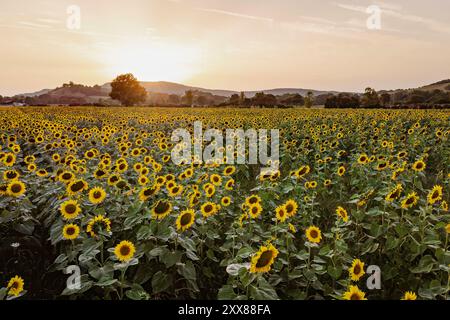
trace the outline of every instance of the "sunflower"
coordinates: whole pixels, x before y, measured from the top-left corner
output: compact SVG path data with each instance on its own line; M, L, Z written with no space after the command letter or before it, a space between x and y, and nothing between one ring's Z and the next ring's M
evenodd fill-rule
M428 203L428 204L432 205L441 200L442 200L443 191L443 187L439 185L437 185L433 187L433 188L429 193L427 197Z
M355 259L354 261L353 259L352 265L348 270L352 281L359 281L359 280L365 273L364 268L364 264L361 260L357 259Z
M245 203L249 206L253 204L259 203L261 202L261 198L257 195L253 195L251 196L246 198Z
M133 257L136 251L135 247L133 243L129 241L123 241L115 247L114 251L115 255L119 261L123 262L127 262L131 260Z
M8 167L12 167L14 164L16 160L16 156L12 153L6 153L3 159L3 161L4 165Z
M159 220L161 220L168 216L172 210L172 205L171 203L167 201L159 200L156 205L152 208L151 212L153 217Z
M183 191L184 187L181 185L176 185L169 189L169 196L172 197L177 197L181 195Z
M348 291L344 293L343 298L345 300L367 300L365 297L365 293L362 291L356 286L351 285Z
M423 160L419 160L417 161L412 165L412 169L417 172L421 172L425 170L426 166L425 162Z
M227 166L223 171L223 175L225 176L229 176L234 174L236 171L236 167L234 166Z
M67 193L71 196L77 195L76 194L88 189L88 185L84 180L80 179L81 180L74 180L68 184L67 189Z
M358 163L363 165L368 163L370 160L368 156L366 155L368 154L361 154L358 159Z
M447 212L449 210L449 206L447 202L446 201L442 201L441 205L441 209L445 212Z
M321 231L318 227L314 226L310 226L306 231L306 236L309 242L314 243L320 243L320 242L322 238Z
M289 223L288 225L290 232L295 233L297 233L297 229L293 224Z
M81 212L81 208L76 200L69 200L61 204L60 211L65 220L72 220L78 217Z
M79 237L80 232L80 228L76 225L72 224L69 224L64 226L63 231L62 233L64 238L67 240L74 240Z
M143 202L147 200L151 197L156 194L160 191L160 186L156 184L151 187L147 187L142 189L139 194L139 200Z
M235 183L235 180L234 179L230 179L226 182L225 187L225 189L229 191L232 191L234 187Z
M341 177L345 174L346 170L344 166L340 166L338 169L337 174Z
M339 206L336 210L336 214L345 222L349 222L347 221L349 220L348 213L343 207Z
M19 172L15 170L8 170L3 173L3 178L6 180L17 180L20 176Z
M176 220L177 230L183 232L190 228L194 223L195 221L195 211L193 210L185 210L187 211L182 211Z
M405 293L401 300L417 300L417 297L416 293L408 291L409 292L405 292Z
M211 202L207 202L201 206L201 212L204 217L207 218L214 215L218 212L218 208L216 204Z
M296 215L298 211L298 204L295 200L291 199L284 204L286 211L286 213L288 217L292 217Z
M385 200L389 202L393 202L395 200L400 197L403 190L403 188L401 184L397 184L395 188L391 190L387 196L386 195Z
M231 198L227 196L225 197L223 197L221 201L221 203L224 207L228 207L231 203Z
M212 184L216 186L217 187L221 185L222 183L222 177L220 175L216 174L212 174L210 178L209 178Z
M445 229L447 234L450 234L450 223L446 225Z
M16 275L16 276L10 279L7 286L8 291L8 295L11 295L16 297L20 295L20 293L22 293L24 289L24 279Z
M261 207L260 203L255 203L251 205L250 205L248 210L250 217L254 219L258 218L261 214L263 210L262 205Z
M75 177L75 176L72 172L68 171L63 171L58 177L59 180L66 184L67 184L72 181Z
M97 237L100 231L112 232L111 231L111 223L110 219L107 218L102 215L98 215L89 221L86 230L93 238Z
M105 199L106 197L106 193L104 189L100 187L95 187L89 191L89 201L93 204L98 204L102 203Z
M287 214L286 207L285 205L280 205L282 206L277 207L275 211L276 212L276 216L277 220L281 222L285 222L288 216Z
M120 180L121 179L119 175L117 174L113 174L108 177L108 185L113 186L115 186Z
M411 208L417 204L419 200L419 197L416 192L413 192L409 194L402 200L401 205L402 208L405 209Z
M256 254L252 258L250 269L250 273L265 273L270 271L276 257L278 256L279 252L271 243L267 246L262 246Z
M15 197L19 197L25 193L26 191L26 187L24 183L18 180L10 182L7 186L7 190L6 193L10 196Z

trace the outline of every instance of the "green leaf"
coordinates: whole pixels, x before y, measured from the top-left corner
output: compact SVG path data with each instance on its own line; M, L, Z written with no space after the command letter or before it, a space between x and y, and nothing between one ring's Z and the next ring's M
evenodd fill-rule
M153 293L159 293L167 290L171 285L171 278L166 274L161 271L159 271L153 276L152 281L152 285Z
M230 285L225 285L219 290L218 295L218 300L232 300L236 299L237 296L232 286Z

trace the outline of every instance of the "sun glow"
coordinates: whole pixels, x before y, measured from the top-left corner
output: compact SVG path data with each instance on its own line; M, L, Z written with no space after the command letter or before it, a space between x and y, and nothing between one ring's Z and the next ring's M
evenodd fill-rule
M196 48L156 43L147 44L135 42L136 43L123 44L105 53L106 70L108 77L112 78L120 74L127 73L133 73L140 81L167 81L182 82L187 80L200 70L200 65L202 61L202 57L201 50Z

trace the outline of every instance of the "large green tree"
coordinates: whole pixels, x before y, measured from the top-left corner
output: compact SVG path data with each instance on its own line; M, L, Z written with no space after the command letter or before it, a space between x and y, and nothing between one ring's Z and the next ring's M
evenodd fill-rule
M146 101L147 93L144 87L140 85L139 81L131 74L126 74L120 75L111 83L112 90L109 96L113 99L120 101L122 105L128 106L132 106Z

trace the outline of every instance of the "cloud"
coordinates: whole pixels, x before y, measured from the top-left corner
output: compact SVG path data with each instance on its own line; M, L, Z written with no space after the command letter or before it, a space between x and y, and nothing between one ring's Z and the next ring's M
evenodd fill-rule
M266 22L271 23L275 22L274 21L273 19L269 18L256 16L244 14L233 12L215 9L203 8L198 8L197 10L225 15L241 18Z
M412 14L405 13L401 6L392 5L381 2L376 3L382 8L382 14L401 20L409 22L418 23L422 24L429 29L436 32L445 33L450 33L450 25L431 19ZM348 10L367 14L366 13L367 8L362 6L357 6L349 4L335 3L340 8Z
M50 26L46 24L42 24L26 21L22 21L18 22L19 25L31 28L39 28L37 29L46 28L51 28Z

